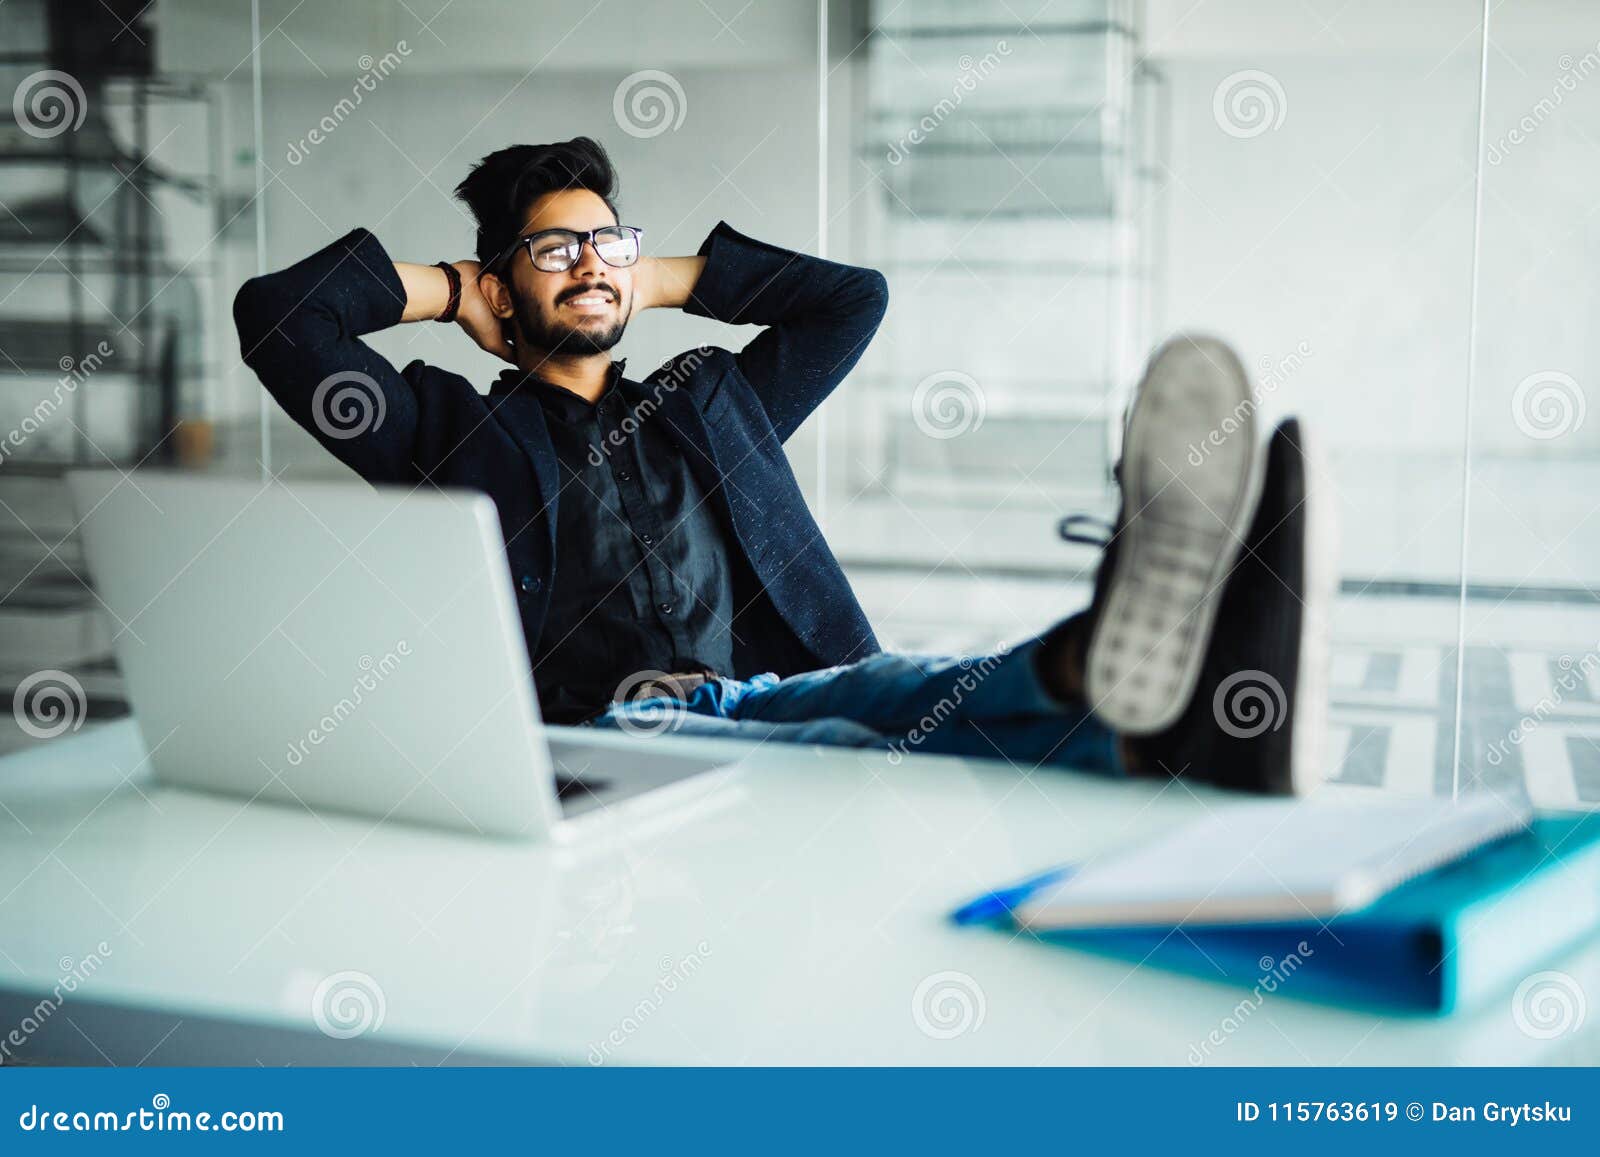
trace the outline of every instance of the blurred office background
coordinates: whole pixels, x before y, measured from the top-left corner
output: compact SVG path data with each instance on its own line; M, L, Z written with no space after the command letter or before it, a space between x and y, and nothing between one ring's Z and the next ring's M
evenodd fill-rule
M692 252L719 218L766 240L884 269L893 301L881 335L845 386L790 444L796 468L887 647L969 651L1018 638L1082 603L1094 552L1055 537L1064 514L1110 513L1120 413L1150 346L1175 330L1201 328L1233 340L1258 380L1264 417L1301 413L1322 440L1342 518L1331 763L1338 778L1418 793L1525 784L1543 802L1600 804L1600 416L1586 415L1600 372L1594 268L1600 267L1600 12L1580 0L1527 0L1493 9L1486 48L1477 0L1143 0L610 0L575 6L540 0L84 0L10 0L0 7L0 86L13 111L0 119L0 690L6 699L64 674L84 704L71 729L125 712L106 622L83 568L59 474L72 464L351 477L271 408L240 358L229 309L238 284L364 224L401 260L466 257L473 232L449 191L476 157L507 143L595 135L622 171L621 206L655 252ZM487 384L498 367L450 326L411 325L372 339L395 362L423 357ZM620 348L637 372L700 340L735 346L749 336L671 313L639 319ZM0 713L0 749L44 740L57 728Z

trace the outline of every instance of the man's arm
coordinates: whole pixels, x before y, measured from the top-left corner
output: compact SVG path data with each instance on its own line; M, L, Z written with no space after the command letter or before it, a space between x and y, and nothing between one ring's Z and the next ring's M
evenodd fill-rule
M702 256L686 257L641 257L635 267L634 280L635 310L659 307L681 308L686 305L704 269L706 258Z
M327 449L370 482L411 481L416 477L415 445L420 405L409 380L360 338L399 323L437 317L448 303L449 279L438 267L393 262L372 233L358 229L286 269L248 280L237 293L233 309L243 358L281 407ZM464 288L457 322L482 348L508 356L498 324L477 291L477 263L458 262Z
M480 263L472 260L450 262L458 274L461 286L458 310L454 321L481 349L515 365L512 344L506 339L503 323L493 312L478 286ZM449 297L449 278L439 266L394 262L395 270L405 290L406 303L401 322L436 320L447 309Z
M856 364L888 308L886 279L875 270L841 264L787 250L748 238L722 223L710 234L696 258L658 259L647 279L656 298L648 304L681 304L685 312L734 324L755 324L768 327L736 355L738 367L755 392L781 440L786 440Z

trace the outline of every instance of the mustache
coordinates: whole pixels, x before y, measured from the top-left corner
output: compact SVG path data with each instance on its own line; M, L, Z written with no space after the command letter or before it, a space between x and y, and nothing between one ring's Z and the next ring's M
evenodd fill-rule
M570 300L590 293L601 292L607 294L613 303L617 302L621 299L615 288L603 281L592 281L560 293L556 299L557 306Z

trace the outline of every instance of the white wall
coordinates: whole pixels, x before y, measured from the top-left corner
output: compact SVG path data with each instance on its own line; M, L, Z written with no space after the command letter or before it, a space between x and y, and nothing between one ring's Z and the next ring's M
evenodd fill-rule
M1531 0L1495 6L1491 17L1484 164L1478 168L1479 16L1478 0L1436 0L1398 5L1367 0L1321 7L1238 0L1200 4L1150 0L1150 50L1171 78L1174 135L1171 179L1163 196L1170 241L1165 285L1166 326L1218 329L1257 359L1277 359L1304 339L1314 352L1269 399L1268 412L1308 414L1333 454L1331 478L1346 527L1341 564L1346 574L1456 581L1461 576L1518 590L1541 585L1595 589L1600 562L1590 521L1600 477L1600 391L1595 275L1600 246L1594 192L1600 177L1600 7L1571 0ZM1281 89L1282 123L1245 140L1221 130L1213 103L1220 84L1244 69L1269 74ZM1483 202L1476 333L1470 326L1475 179L1481 170ZM1539 411L1522 383L1555 375Z
M1167 278L1168 323L1220 328L1256 354L1275 357L1305 337L1317 352L1281 395L1281 403L1316 414L1337 445L1453 456L1460 452L1466 391L1480 44L1475 0L1439 0L1404 7L1361 0L1331 11L1327 26L1287 7L1241 0L1190 7L1155 0L1149 49L1171 76L1174 114L1173 178L1167 196L1172 244ZM1482 453L1545 453L1507 419L1516 385L1530 372L1555 367L1593 383L1600 371L1592 341L1596 231L1590 219L1600 155L1587 126L1600 125L1600 9L1558 0L1533 0L1495 10L1486 127L1492 163L1486 166L1474 440ZM1245 69L1265 71L1282 85L1282 125L1248 139L1232 138L1216 124L1212 99L1225 78ZM1524 143L1506 150L1495 144L1530 111L1540 122ZM1563 443L1563 454L1600 448L1599 421ZM1595 74L1563 88L1587 55ZM1561 97L1553 111L1534 108L1554 92Z
M1164 195L1168 221L1165 293L1167 327L1212 329L1237 342L1250 364L1283 358L1304 341L1312 353L1270 398L1267 410L1311 414L1335 447L1459 455L1468 353L1477 67L1475 43L1433 52L1375 57L1274 51L1268 44L1241 55L1175 53L1161 61L1170 80L1173 129L1171 176ZM1269 99L1283 113L1280 126L1243 139L1227 133L1214 115L1214 97L1229 78L1248 69L1268 74L1282 90ZM1248 5L1208 5L1182 28L1205 40L1226 12L1243 22Z
M1545 369L1569 374L1590 399L1600 372L1594 338L1597 235L1592 206L1600 155L1600 67L1541 110L1567 70L1600 51L1600 7L1574 0L1529 0L1495 9L1487 126L1492 143L1532 111L1538 125L1485 171L1477 342L1469 331L1479 66L1478 0L1284 5L1266 0L1149 0L1147 50L1169 78L1172 150L1159 205L1167 225L1160 327L1213 329L1236 342L1257 370L1309 349L1266 401L1266 412L1308 414L1334 452L1347 526L1346 571L1448 578L1458 570L1462 464L1469 376L1475 393L1473 447L1480 461L1532 462L1535 481L1494 481L1494 494L1539 541L1577 535L1584 513L1561 497L1600 444L1600 413L1559 440L1530 439L1510 413L1518 383ZM622 173L624 214L645 226L655 251L690 251L719 217L786 245L816 247L815 6L803 1L720 11L731 31L699 3L602 5L595 17L543 2L515 7L455 0L432 38L388 0L301 9L273 0L264 6L267 162L280 176L265 198L269 266L281 265L358 223L373 226L398 259L432 260L467 252L472 234L447 192L477 156L503 144L590 132L611 146ZM163 49L186 67L234 71L234 88L248 76L233 8L165 0ZM611 113L617 83L642 67L670 70L686 94L682 127L648 140L623 133ZM1219 126L1214 99L1223 80L1246 70L1267 73L1281 92L1278 127L1243 139ZM360 55L389 52L402 37L411 48L402 65L300 165L284 154L352 88ZM486 383L499 367L444 327L411 326L374 339L396 361L423 356ZM665 313L641 318L621 350L638 368L701 340L740 341L722 328ZM853 64L833 74L830 207L842 209L863 183L851 154ZM833 213L830 252L861 252L848 230L858 214ZM248 375L223 392L244 415L256 404ZM1484 560L1496 573L1517 574L1521 545ZM844 21L834 29L839 51L863 48ZM814 458L805 437L792 455L804 473ZM595 38L605 29L627 33L621 43Z
M434 27L443 44L389 0L296 9L273 0L262 7L263 45L266 266L278 269L358 225L372 228L396 260L431 261L472 255L473 226L449 192L481 155L505 145L591 134L607 146L620 171L622 213L646 229L646 245L658 254L693 252L718 220L777 243L814 250L817 244L816 13L809 2L756 7L717 16L699 4L616 3L597 6L591 18L573 6L457 0ZM239 50L239 20L249 9L164 0L162 54L177 67L232 75L226 86L248 114L248 39ZM503 366L450 328L417 324L372 337L373 344L398 364L419 357L467 375L484 389ZM639 372L702 340L737 345L752 335L664 311L637 319L618 351ZM683 93L679 126L654 137L625 132L614 113L614 98L623 79L643 69L668 70ZM257 411L259 388L234 357L219 391L218 416L249 418ZM335 110L387 52L397 63L348 111ZM337 125L317 144L307 137L329 115ZM810 464L809 430L797 445L796 462ZM836 243L848 243L848 221L841 219L830 230Z

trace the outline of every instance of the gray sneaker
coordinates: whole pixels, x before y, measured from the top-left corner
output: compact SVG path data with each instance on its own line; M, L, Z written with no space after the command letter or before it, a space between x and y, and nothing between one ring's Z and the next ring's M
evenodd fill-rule
M1231 348L1215 338L1185 335L1168 341L1152 356L1129 415L1119 469L1122 509L1097 573L1091 613L1093 620L1084 665L1087 701L1095 713L1114 730L1128 736L1152 735L1172 726L1192 700L1227 576L1240 558L1262 486L1262 456L1248 377Z

